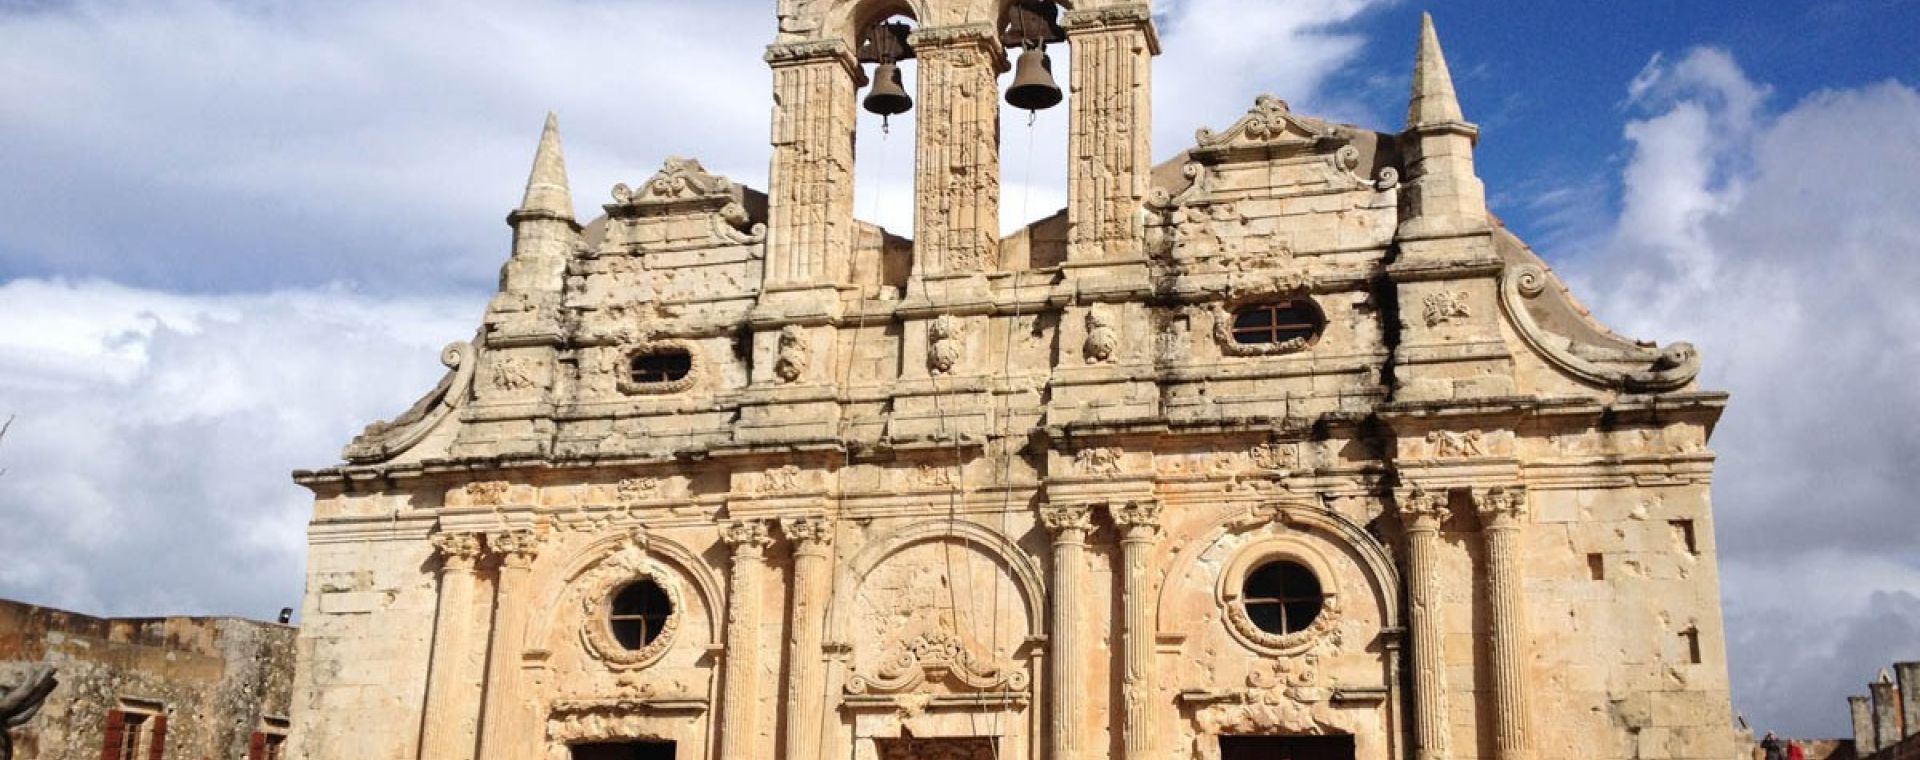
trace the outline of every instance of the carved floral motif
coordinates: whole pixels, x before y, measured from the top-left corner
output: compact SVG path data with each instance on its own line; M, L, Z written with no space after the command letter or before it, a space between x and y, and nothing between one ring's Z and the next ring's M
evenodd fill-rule
M1435 327L1461 319L1471 318L1472 314L1467 303L1469 295L1464 291L1436 291L1427 295L1423 302L1423 316L1427 327Z
M1083 348L1083 354L1086 362L1092 364L1103 363L1109 361L1119 346L1119 334L1110 316L1098 309L1090 309L1085 317L1086 336Z
M1475 505L1482 517L1496 527L1508 525L1524 520L1528 510L1526 489L1518 486L1493 487L1475 494Z
M660 479L653 477L638 477L620 480L616 487L616 496L618 505L624 508L630 508L642 502L659 498L662 487Z
M941 375L949 373L957 366L963 355L963 347L960 338L964 325L957 318L950 315L942 315L928 323L928 368L933 375Z
M1264 630L1253 622L1241 601L1235 600L1227 605L1226 618L1235 633L1257 648L1270 653L1293 655L1323 647L1339 648L1344 642L1340 624L1343 616L1338 596L1329 593L1324 600L1320 612L1305 629L1285 634L1277 634Z
M782 533L801 550L822 550L833 542L832 524L827 518L792 518L784 519L780 522Z
M972 653L959 637L948 631L934 631L894 645L873 674L853 674L846 686L847 692L853 694L882 693L893 694L925 690L932 685L945 685L954 690L979 692L998 691L1025 691L1029 685L1029 678L1025 671L1009 664L991 662Z
M758 520L743 520L728 523L721 528L722 539L733 548L736 555L759 556L772 542L766 523Z
M476 533L462 533L442 532L430 535L430 541L446 566L471 568L478 559L482 552L481 536Z
M574 584L581 590L580 607L582 616L581 643L588 655L621 669L645 667L658 661L672 645L684 619L685 602L678 578L650 556L647 539L644 533L636 531ZM654 639L638 649L628 649L615 638L611 626L612 603L615 596L627 586L643 580L653 582L668 598L671 611Z
M1048 505L1040 509L1041 520L1047 529L1057 536L1076 531L1082 535L1092 530L1091 508L1084 505Z
M463 491L470 504L474 506L500 506L504 504L511 485L508 481L485 481L469 483L464 486Z
M514 530L490 533L486 537L487 546L509 567L525 568L529 566L540 550L541 542L537 534L528 530Z

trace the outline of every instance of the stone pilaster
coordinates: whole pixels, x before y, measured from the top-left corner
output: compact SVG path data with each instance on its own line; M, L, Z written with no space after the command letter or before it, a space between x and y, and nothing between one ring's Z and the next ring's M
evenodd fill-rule
M1068 257L1072 261L1103 259L1138 259L1144 256L1139 218L1151 186L1151 85L1152 59L1160 49L1148 4L1138 3L1067 12L1064 21L1073 57L1070 106L1068 211L1070 227Z
M994 271L998 264L1000 167L999 96L998 74L1006 69L1005 55L991 24L922 28L910 37L917 56L918 85L915 271L926 276L967 275Z
M1492 488L1475 494L1476 506L1481 516L1488 589L1490 640L1496 757L1500 760L1532 760L1532 741L1530 731L1530 687L1527 674L1528 644L1525 616L1524 561L1521 533L1527 518L1526 492L1519 487Z
M1448 757L1448 709L1443 625L1440 611L1442 583L1438 566L1439 531L1449 514L1445 496L1415 488L1400 495L1397 501L1408 543L1408 570L1407 587L1413 661L1415 760L1443 760Z
M782 531L794 545L793 596L789 622L788 680L785 711L787 723L784 760L815 760L823 755L822 730L824 723L824 655L822 647L826 608L831 586L832 521L824 518L802 518L782 521Z
M1082 729L1080 704L1086 686L1084 672L1084 646L1080 639L1081 624L1078 607L1083 581L1083 568L1086 539L1092 528L1090 508L1084 505L1054 505L1041 508L1041 519L1052 535L1051 619L1049 623L1049 725L1047 757L1053 760L1078 760L1079 736Z
M1160 537L1161 504L1151 498L1110 506L1114 522L1121 532L1123 619L1120 635L1124 654L1122 729L1124 751L1122 760L1143 760L1152 756L1154 737L1152 722L1155 687L1154 681L1152 601L1149 564L1154 545Z
M439 595L422 726L420 758L434 760L457 760L474 756L473 728L478 717L478 677L471 669L474 636L472 630L477 562L482 552L482 539L475 533L436 533L430 538L441 561Z
M845 279L850 262L854 220L854 138L857 127L856 90L863 77L850 49L838 40L771 45L765 56L773 71L776 104L772 132L773 153L768 204L769 224L764 284L773 289L834 283Z
M719 757L756 758L765 756L765 750L757 746L758 672L761 666L759 612L763 594L766 549L771 543L766 523L759 521L738 521L723 526L723 538L733 550L725 631L724 690L721 696L722 724Z
M511 760L525 754L529 732L533 730L527 723L528 710L516 656L519 652L512 633L521 629L525 621L531 566L539 547L538 538L530 531L506 531L487 535L487 544L500 561L490 645L481 732L480 757L484 760Z

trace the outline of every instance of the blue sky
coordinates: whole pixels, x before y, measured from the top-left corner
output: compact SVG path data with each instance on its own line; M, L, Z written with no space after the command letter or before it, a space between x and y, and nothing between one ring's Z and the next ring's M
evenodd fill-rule
M330 463L361 425L397 413L437 379L439 347L472 334L510 243L502 217L517 201L544 112L560 112L577 204L588 215L616 182L644 181L669 154L697 157L717 173L764 185L769 79L759 53L771 32L771 0L544 0L69 0L0 1L0 413L19 416L0 448L0 595L113 615L195 611L268 617L299 599L307 498L286 472ZM1434 11L1468 115L1484 128L1478 162L1497 212L1543 252L1603 320L1630 337L1694 341L1704 353L1704 383L1736 398L1713 443L1722 456L1715 497L1737 707L1759 726L1803 735L1847 733L1844 699L1893 659L1920 657L1920 525L1910 511L1920 444L1920 255L1920 58L1910 51L1920 0L1813 2L1412 3L1401 0L1156 0L1167 51L1156 63L1156 155L1164 159L1191 143L1194 127L1227 127L1265 91L1303 111L1393 131L1403 118L1420 10ZM1064 109L1005 125L1008 224L1049 214L1063 201ZM904 228L911 123L861 143L859 213Z

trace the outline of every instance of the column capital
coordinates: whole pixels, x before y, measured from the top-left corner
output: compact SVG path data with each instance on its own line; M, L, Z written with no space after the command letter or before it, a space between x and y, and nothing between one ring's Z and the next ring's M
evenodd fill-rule
M839 65L855 75L857 79L863 79L854 51L847 42L837 39L814 39L769 45L763 57L768 64L775 68L826 64Z
M1063 15L1062 24L1070 40L1077 36L1102 32L1121 31L1138 31L1146 36L1149 54L1160 54L1160 43L1150 7L1145 3L1130 3L1080 10L1069 10Z
M440 532L430 536L430 540L434 547L437 555L442 558L444 570L472 570L482 552L482 541L479 533L462 533Z
M833 524L830 519L823 517L805 517L803 518L787 518L780 521L781 532L791 541L797 554L821 555L826 553L833 543Z
M1116 525L1123 531L1123 541L1150 541L1159 537L1163 508L1157 499L1148 498L1127 501L1109 505L1108 509Z
M1396 493L1396 505L1403 519L1403 525L1410 531L1437 531L1451 514L1448 505L1447 493L1443 491L1430 491L1418 485L1413 485Z
M757 559L764 556L764 551L772 542L766 522L759 520L742 520L728 523L722 526L722 539L732 548L735 558L750 558Z
M539 552L541 542L538 536L531 530L512 530L489 533L486 537L487 546L500 560L504 568L527 569Z
M1053 535L1054 543L1077 543L1084 540L1086 534L1092 530L1092 508L1085 504L1048 504L1040 508L1039 513L1041 522Z
M916 52L957 48L972 48L991 53L1005 53L993 24L974 23L932 27L922 27L913 32L908 41Z
M1528 509L1526 489L1521 486L1503 486L1474 491L1475 505L1487 528L1494 529L1518 528L1526 518Z

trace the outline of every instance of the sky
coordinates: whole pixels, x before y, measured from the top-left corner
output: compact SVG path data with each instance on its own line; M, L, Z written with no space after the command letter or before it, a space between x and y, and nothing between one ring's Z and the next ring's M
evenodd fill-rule
M640 183L670 155L697 157L715 172L765 187L770 79L759 53L772 34L772 0L417 0L413 2L253 0L0 0L0 417L14 416L0 450L0 596L103 614L238 614L266 619L300 600L308 494L290 483L288 471L328 465L363 424L396 414L439 378L438 348L472 334L510 246L503 215L516 204L544 113L559 112L577 204L589 214L615 182ZM1704 355L1703 386L1735 394L1712 443L1721 456L1714 497L1736 709L1758 728L1801 736L1849 734L1845 701L1891 660L1920 658L1920 528L1910 509L1920 447L1920 211L1920 58L1909 49L1920 0L1517 3L1488 0L1158 0L1165 54L1156 61L1154 153L1163 160L1190 144L1196 127L1225 128L1265 91L1303 111L1390 132L1401 127L1420 11L1434 11L1467 114L1484 129L1478 157L1494 211L1540 250L1603 321L1632 337L1695 342ZM1010 114L1004 129L1005 223L1047 216L1064 203L1064 108L1033 120ZM909 227L911 121L862 127L858 212L900 231Z

